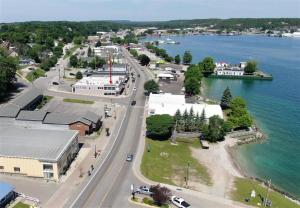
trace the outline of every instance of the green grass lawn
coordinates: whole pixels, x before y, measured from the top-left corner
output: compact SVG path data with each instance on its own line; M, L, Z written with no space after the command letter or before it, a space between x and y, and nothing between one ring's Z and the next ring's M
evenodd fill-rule
M80 47L83 47L80 45L76 45L69 49L69 52L64 55L63 59L65 59L71 56L75 51L76 50Z
M36 79L40 77L46 76L45 75L45 71L43 69L37 68L37 69L27 74L26 79L31 82L32 82Z
M267 188L262 186L259 182L249 179L247 179L237 178L235 182L235 188L236 188L231 194L232 199L238 201L242 202L242 203L254 206L258 206L257 203L262 203L262 201L258 195L260 194L262 197L266 197L267 189ZM300 208L300 206L294 203L288 199L278 192L277 192L270 190L268 199L273 202L272 203L272 208ZM251 202L245 202L245 198L250 198L251 190L255 190L256 194L256 198L251 198ZM262 205L260 207L264 207Z
M143 175L148 178L154 181L174 185L184 186L185 182L185 178L187 170L187 164L190 163L189 174L189 180L192 180L196 178L207 185L211 185L211 180L209 175L206 169L203 165L199 164L197 160L191 156L191 151L189 147L201 148L200 142L196 139L189 142L184 142L178 138L177 145L173 145L168 141L163 141L153 140L146 137L146 146L144 154L142 159L141 170ZM150 152L148 152L148 147L150 148Z
M86 104L94 104L94 101L84 100L76 99L66 98L62 100L65 102L73 103Z
M21 202L19 202L12 208L30 208L30 206Z

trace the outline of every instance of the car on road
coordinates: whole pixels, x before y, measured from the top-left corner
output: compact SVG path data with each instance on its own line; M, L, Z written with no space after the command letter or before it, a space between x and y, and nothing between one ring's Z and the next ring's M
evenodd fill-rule
M171 202L176 206L179 208L191 208L191 205L189 204L182 198L174 196L171 197Z
M132 162L133 158L133 154L128 154L126 160L128 162Z
M134 99L131 103L132 106L136 105L136 101Z
M59 83L54 81L54 82L51 83L54 85L59 85Z
M136 189L136 193L141 194L147 195L151 195L154 194L150 191L150 187L144 186L140 186L140 187Z

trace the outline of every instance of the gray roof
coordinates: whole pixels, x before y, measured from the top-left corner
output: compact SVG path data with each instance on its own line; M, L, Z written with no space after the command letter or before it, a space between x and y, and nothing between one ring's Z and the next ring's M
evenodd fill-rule
M16 119L16 120L20 120L35 121L43 121L47 113L46 111L40 110L36 111L32 111L22 110L18 115Z
M67 130L55 130L37 129L33 129L24 127L16 126L0 126L0 156L13 157L32 158L44 161L56 161L60 158L62 154L67 148L74 139L78 133L77 131Z
M87 125L91 125L91 121L87 120L82 117L72 114L62 113L58 113L52 112L54 113L48 113L45 118L43 122L43 123L48 124L66 125L68 125L77 122L81 122Z
M118 63L112 65L112 69L117 68L122 68L127 69L126 64L116 64ZM109 69L110 66L108 64L104 64L106 65L103 65L104 70L105 69Z
M27 107L27 105L31 103L34 100L42 95L41 91L33 87L29 90L28 90L17 97L10 103L12 103L19 106L21 109Z
M12 104L6 104L8 105L4 105L0 107L0 117L6 117L15 118L18 114L20 111L21 110L19 106Z
M90 111L87 111L82 117L94 123L97 123L100 119L101 121L102 116L97 115L97 114Z

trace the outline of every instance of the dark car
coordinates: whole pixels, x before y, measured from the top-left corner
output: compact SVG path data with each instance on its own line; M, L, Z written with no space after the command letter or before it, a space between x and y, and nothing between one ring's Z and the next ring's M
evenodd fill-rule
M54 82L51 83L54 85L59 85L59 83L54 81Z
M132 101L131 103L132 107L134 105L136 105L136 101Z

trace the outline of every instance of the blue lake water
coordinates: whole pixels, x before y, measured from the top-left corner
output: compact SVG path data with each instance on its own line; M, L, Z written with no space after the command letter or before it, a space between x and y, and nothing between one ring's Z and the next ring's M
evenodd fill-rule
M242 96L247 102L248 108L258 125L266 133L268 138L266 142L259 144L244 145L239 148L236 154L237 160L240 167L247 170L250 175L261 178L265 180L271 179L273 184L282 189L289 192L300 199L300 39L273 38L262 36L172 36L160 38L163 39L170 38L175 41L179 41L180 45L160 45L160 47L166 49L169 54L173 56L178 54L182 55L186 49L192 52L193 58L193 63L197 63L205 57L208 56L214 57L215 61L223 61L231 63L238 63L250 59L255 59L262 70L273 75L274 81L242 80L210 79L205 79L205 92L208 97L220 99L225 88L228 86L234 96ZM148 38L148 40L157 40L157 38Z

